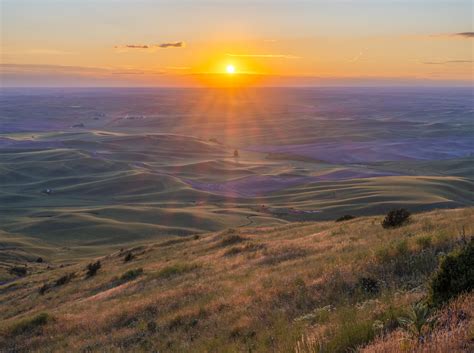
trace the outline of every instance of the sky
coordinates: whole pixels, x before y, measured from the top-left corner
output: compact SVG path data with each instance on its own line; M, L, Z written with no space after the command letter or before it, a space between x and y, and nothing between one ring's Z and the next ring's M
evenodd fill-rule
M169 0L1 0L1 50L0 67L2 86L192 86L229 84L283 86L332 85L471 85L474 77L473 65L474 41L472 0ZM236 73L232 75L225 73L228 65L234 65Z

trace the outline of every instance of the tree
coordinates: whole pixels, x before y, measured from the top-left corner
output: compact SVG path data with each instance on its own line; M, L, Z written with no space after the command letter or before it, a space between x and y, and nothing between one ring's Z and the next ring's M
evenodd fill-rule
M101 263L99 259L97 262L93 263L89 263L86 268L87 271L86 274L87 277L91 277L96 275L97 271L101 268Z
M384 228L394 228L399 227L409 222L411 216L410 212L403 208L399 208L401 209L395 209L390 211L386 216L382 222L383 229Z

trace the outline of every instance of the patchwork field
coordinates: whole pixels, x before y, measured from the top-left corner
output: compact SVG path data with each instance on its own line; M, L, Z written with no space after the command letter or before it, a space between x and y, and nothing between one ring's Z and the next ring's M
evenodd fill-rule
M381 214L396 206L406 207L413 211L470 206L474 204L474 127L471 91L467 89L331 89L246 89L232 90L178 89L71 89L31 90L2 89L0 104L0 256L33 258L54 251L56 261L62 261L97 255L132 244L140 244L170 236L181 236L248 226L272 226L307 220L332 220L344 214L365 215Z

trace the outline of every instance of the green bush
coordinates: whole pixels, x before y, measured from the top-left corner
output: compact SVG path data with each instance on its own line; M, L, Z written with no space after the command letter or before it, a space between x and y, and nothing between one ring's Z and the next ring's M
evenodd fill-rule
M395 209L390 211L386 216L382 222L383 229L384 228L394 228L399 227L409 222L411 216L410 212L403 208L399 208L401 209Z
M55 286L61 286L66 284L72 280L75 276L75 273L71 273L64 275L56 280L55 282Z
M228 246L233 245L246 241L247 239L236 234L232 234L225 236L221 241L221 246Z
M43 312L36 315L32 317L26 318L18 322L11 327L11 333L14 335L18 335L26 333L32 331L40 326L44 326L47 322L51 320L51 316L47 313Z
M430 303L434 305L439 305L464 292L472 291L474 287L474 238L471 238L470 242L462 248L454 251L445 256L441 263L430 284Z
M43 284L39 289L39 293L42 295L43 295L52 287L47 283Z
M344 215L336 219L336 222L341 222L351 220L357 217L350 215Z
M432 238L429 236L422 236L416 239L416 243L423 249L430 247L432 243Z
M27 274L27 268L25 267L13 267L9 269L10 274L15 275L21 277L26 276Z
M407 316L400 317L398 321L406 331L419 340L423 340L426 335L432 330L436 322L436 319L433 315L432 309L431 309L423 302L419 302L413 305Z
M94 263L89 263L86 268L87 272L86 271L86 276L89 277L95 276L97 272L101 267L101 263L102 262L98 261Z
M370 294L378 294L380 291L380 286L379 282L375 279L371 277L360 277L358 281L358 285L365 293Z
M138 269L133 269L126 272L120 277L120 281L123 282L131 281L132 280L139 276L143 273L143 268L136 268Z
M176 264L165 267L158 272L157 277L160 278L170 278L186 273L190 272L198 268L198 265L194 264L185 264L179 263L177 264Z
M124 262L128 262L134 259L134 257L135 257L131 251L127 253L127 254L124 258Z

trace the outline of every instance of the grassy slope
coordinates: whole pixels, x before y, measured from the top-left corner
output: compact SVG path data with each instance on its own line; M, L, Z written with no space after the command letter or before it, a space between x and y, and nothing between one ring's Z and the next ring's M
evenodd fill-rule
M289 224L272 228L245 228L165 241L133 249L134 260L124 263L127 251L117 252L101 258L102 266L96 277L85 279L85 266L88 261L61 268L56 265L28 263L29 275L0 286L0 351L97 351L126 352L135 351L198 352L293 352L297 346L302 353L317 351L315 347L323 345L330 351L343 352L348 348L366 344L378 336L373 322L382 322L385 332L396 328L396 317L404 312L409 304L424 296L427 280L436 267L441 254L451 250L462 242L461 233L473 234L474 208L417 213L409 225L393 230L385 230L380 225L381 217L365 217L342 223L326 222ZM382 289L379 293L368 293L359 285L362 277L375 278ZM467 296L460 305L464 308L472 329L472 296ZM69 283L59 286L53 285L58 278L71 273L76 274ZM52 286L42 295L37 291L47 282ZM128 271L139 268L144 270L121 277ZM372 351L385 346L382 340Z

